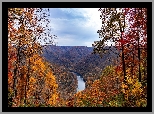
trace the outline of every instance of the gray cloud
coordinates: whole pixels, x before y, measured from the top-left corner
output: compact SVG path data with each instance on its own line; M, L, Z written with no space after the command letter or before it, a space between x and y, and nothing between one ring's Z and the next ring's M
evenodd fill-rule
M58 39L56 40L58 43L58 45L71 45L69 46L76 45L74 46L80 45L87 46L91 46L91 42L92 43L96 40L98 40L97 28L99 29L97 20L96 19L96 23L94 19L87 16L85 10L81 9L56 9L52 10L51 8L50 25L53 29L53 33L57 35L58 37ZM97 27L94 26L96 25ZM98 18L99 20L99 17Z

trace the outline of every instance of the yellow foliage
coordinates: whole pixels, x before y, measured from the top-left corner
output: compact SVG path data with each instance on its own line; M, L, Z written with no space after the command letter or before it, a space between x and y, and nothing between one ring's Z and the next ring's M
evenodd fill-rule
M109 104L109 105L113 107L117 107L118 106L117 101L113 100L114 101L110 101Z
M57 102L58 96L58 94L51 94L48 104L52 105L50 106L55 106Z
M34 56L30 58L30 59L33 64L32 69L35 73L36 70L41 71L39 72L42 76L42 72L40 72L45 70L45 65L43 61L42 62L42 58L35 54Z
M29 81L31 85L32 84L36 83L36 79L32 77L31 76Z
M133 78L129 77L127 77L127 81L129 84L133 84Z
M128 88L128 86L122 82L121 86L123 90L124 89Z
M143 90L141 87L141 83L140 82L136 82L134 85L134 88L132 90L132 94L136 96L141 94Z
M39 76L41 76L41 79L45 81L44 85L45 84L43 91L45 92L46 90L50 90L49 96L50 96L48 101L47 102L49 105L54 106L56 105L58 96L59 95L57 91L58 85L56 82L55 76L53 75L51 70L48 66L48 63L43 60L39 55L36 54L31 57L30 58L32 72L33 77L31 76L29 80L29 84L30 90L26 92L30 95L32 95L33 91L35 91L35 87L36 85L34 84L38 81L39 81L38 75ZM45 96L42 98L47 100ZM38 84L37 86L39 86Z
M136 76L131 76L128 74L127 73L127 78L126 83L122 83L121 86L122 89L120 90L124 93L125 99L128 103L133 101L129 101L129 97L132 98L134 98L135 102L134 106L140 107L142 103L143 104L145 105L146 104L146 100L142 98L141 97L143 93L144 95L142 86L141 82L138 81L138 78L134 77Z

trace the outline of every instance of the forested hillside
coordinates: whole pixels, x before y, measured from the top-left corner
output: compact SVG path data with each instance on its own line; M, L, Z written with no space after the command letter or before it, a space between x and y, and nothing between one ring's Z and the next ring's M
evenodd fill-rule
M106 54L104 54L102 58L98 55L94 54L92 54L93 50L93 47L79 46L59 46L49 45L45 47L44 48L43 53L43 57L50 62L59 65L64 67L62 68L67 68L67 69L78 73L81 74L81 75L86 83L86 86L88 86L88 83L86 82L92 81L92 82L100 77L102 71L105 67L106 66L113 64L116 64L117 56L119 56L120 50L119 51L114 47L106 47L107 50Z

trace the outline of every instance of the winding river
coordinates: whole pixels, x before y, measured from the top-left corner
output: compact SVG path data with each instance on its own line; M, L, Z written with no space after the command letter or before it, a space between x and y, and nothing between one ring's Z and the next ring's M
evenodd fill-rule
M78 85L77 91L81 91L85 89L85 82L83 81L83 77L82 79L80 75L77 75Z
M85 83L81 75L77 73L72 71L77 77L78 83L77 93L79 91L81 91L85 89Z

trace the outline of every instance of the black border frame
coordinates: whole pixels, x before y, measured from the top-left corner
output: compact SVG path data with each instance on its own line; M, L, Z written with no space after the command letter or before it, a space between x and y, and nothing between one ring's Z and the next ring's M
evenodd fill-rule
M152 112L152 2L2 2L2 72L2 99L2 112ZM9 7L15 7L13 8L22 7L28 7L35 8L33 7L52 8L90 8L111 7L115 7L115 6L120 8L125 7L142 7L147 8L148 13L147 16L148 19L147 24L147 32L148 37L147 41L148 53L148 58L147 62L148 66L147 69L148 73L148 77L147 81L148 87L147 94L148 98L147 107L137 107L139 108L133 107L135 108L129 107L91 107L50 107L33 107L35 108L29 107L25 107L27 108L21 107L8 107L7 101L8 97L7 90L6 92L8 86L7 73L7 65L8 64L4 63L8 61L7 57L8 56L6 51L8 47L7 46L8 43L7 38L7 28L8 24L7 20L8 12L7 12Z

